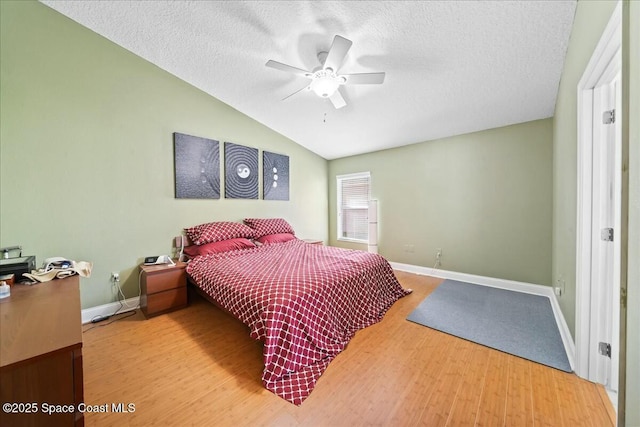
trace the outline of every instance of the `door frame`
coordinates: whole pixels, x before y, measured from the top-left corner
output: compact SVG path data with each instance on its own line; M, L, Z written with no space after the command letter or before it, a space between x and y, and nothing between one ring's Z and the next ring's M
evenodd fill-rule
M607 25L579 82L577 88L577 190L576 293L576 361L575 372L582 378L593 379L589 367L589 343L594 338L591 334L591 296L592 284L591 279L592 261L591 257L592 239L592 189L591 185L593 176L592 164L593 160L593 90L613 60L619 60L621 65L622 19L621 2L618 2Z

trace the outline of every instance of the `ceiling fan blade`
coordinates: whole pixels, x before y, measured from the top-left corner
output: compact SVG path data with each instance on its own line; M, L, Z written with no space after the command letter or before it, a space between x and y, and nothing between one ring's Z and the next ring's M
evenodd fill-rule
M346 55L352 44L351 41L338 35L336 35L323 65L323 69L331 68L335 73L342 64Z
M311 86L307 85L294 92L282 99L282 101L283 101L296 94L300 92L305 89L307 89Z
M343 97L339 89L338 89L329 98L331 102L336 109L339 109L345 106L346 106L346 102Z
M384 82L385 76L385 72L378 72L374 73L368 73L348 74L340 75L341 77L345 77L347 81L343 84L380 84Z
M310 77L311 73L308 71L298 68L272 60L269 60L265 65L268 67L276 69L282 71L304 76L306 77Z

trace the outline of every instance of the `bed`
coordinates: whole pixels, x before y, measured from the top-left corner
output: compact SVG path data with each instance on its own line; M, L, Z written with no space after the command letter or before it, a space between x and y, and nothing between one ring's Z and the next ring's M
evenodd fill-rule
M296 238L281 242L238 248L215 253L195 254L186 269L192 283L218 305L248 326L252 338L263 342L264 369L262 379L264 387L293 404L300 405L310 394L319 378L331 362L346 346L357 331L380 321L394 302L412 291L401 288L388 262L382 256L360 251L310 244Z

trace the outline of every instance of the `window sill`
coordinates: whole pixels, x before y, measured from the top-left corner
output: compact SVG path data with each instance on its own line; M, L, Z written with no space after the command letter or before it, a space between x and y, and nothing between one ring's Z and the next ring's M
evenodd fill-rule
M337 240L346 242L364 244L368 244L368 240L352 239L348 238L338 237Z

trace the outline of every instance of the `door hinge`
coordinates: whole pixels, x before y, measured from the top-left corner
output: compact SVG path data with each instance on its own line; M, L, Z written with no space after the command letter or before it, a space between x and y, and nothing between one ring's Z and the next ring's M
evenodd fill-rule
M613 241L614 239L614 229L612 228L603 228L601 231L601 240L606 241Z
M622 287L620 289L620 304L623 309L626 309L627 305L627 289Z
M608 357L611 358L611 347L610 343L600 342L599 341L598 349L600 354Z
M603 112L603 124L610 124L615 123L615 109L614 109L612 110L611 110Z

